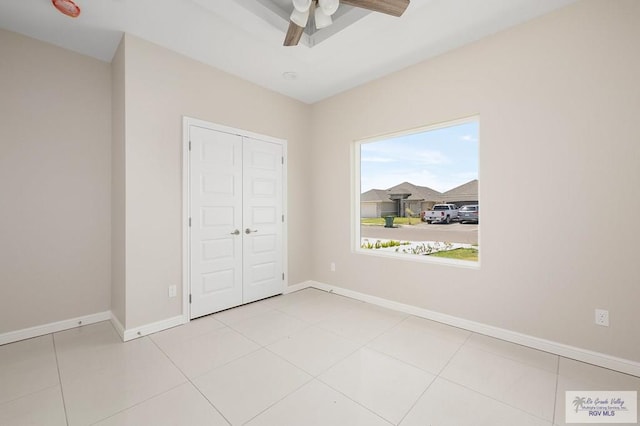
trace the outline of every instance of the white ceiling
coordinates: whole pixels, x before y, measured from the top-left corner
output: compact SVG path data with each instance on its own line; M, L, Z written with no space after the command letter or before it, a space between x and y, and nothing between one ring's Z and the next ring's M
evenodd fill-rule
M0 5L0 28L20 33L106 61L111 60L124 31L306 103L312 103L531 19L571 3L577 0L413 0L404 15L399 18L342 6L333 26L311 35L306 34L298 47L282 47L288 23L287 17L290 0L74 0L83 10L77 19L67 17L56 11L49 0L1 0ZM285 72L297 72L297 80L288 80L282 77Z

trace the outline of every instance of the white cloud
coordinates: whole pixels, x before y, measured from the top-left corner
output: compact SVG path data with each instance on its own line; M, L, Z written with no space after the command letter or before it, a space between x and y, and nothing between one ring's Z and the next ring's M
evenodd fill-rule
M394 146L390 146L387 144L379 144L374 143L362 145L362 154L361 161L365 162L398 162L411 163L415 165L428 165L449 164L451 161L445 154L437 150L422 149L418 150L401 144Z
M449 158L446 155L439 151L425 150L413 152L407 156L406 161L412 161L420 163L426 165L432 165L447 164L451 162Z
M447 191L478 177L472 159L474 143L477 147L477 135L471 133L460 132L440 140L426 140L422 141L416 138L410 141L393 140L370 143L361 145L361 187L363 191L374 189L387 189L403 182L408 182L421 186L425 186L441 192Z
M384 157L362 157L361 160L362 162L381 163L388 163L396 161L398 161L393 159Z

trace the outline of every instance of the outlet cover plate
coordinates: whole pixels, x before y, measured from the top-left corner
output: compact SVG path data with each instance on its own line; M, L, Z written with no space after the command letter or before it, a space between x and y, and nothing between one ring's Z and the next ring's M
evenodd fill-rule
M607 310L601 309L596 309L595 312L595 322L597 325L604 326L609 326L609 313Z

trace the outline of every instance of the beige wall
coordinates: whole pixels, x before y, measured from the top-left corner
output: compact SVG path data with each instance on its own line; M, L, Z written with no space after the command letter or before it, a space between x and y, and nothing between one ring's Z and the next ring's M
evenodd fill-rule
M640 210L638 193L640 147L637 124L640 113L640 57L638 53L640 2L632 0L609 2L593 0L577 4L337 96L312 106L313 222L332 225L313 227L313 277L318 281L531 335L640 362L640 309L640 263L637 258L640 224L632 213ZM350 244L350 150L353 140L473 115L480 115L481 266L479 270L393 260L351 253ZM594 326L594 308L610 310L611 327ZM329 262L336 262L337 272L329 272Z
M112 124L111 167L111 310L113 314L122 325L126 324L126 240L126 207L125 203L126 189L125 158L125 97L126 93L125 86L125 42L123 38L112 60L111 66L112 102Z
M126 329L132 328L180 315L182 311L181 297L169 299L167 293L168 285L177 285L181 295L182 269L182 116L186 115L220 124L288 140L288 280L292 285L310 278L310 246L308 242L308 207L310 203L309 149L310 107L135 37L127 35L125 39L126 113L126 167Z
M110 144L111 140L110 73L109 64L0 29L0 333L110 310Z

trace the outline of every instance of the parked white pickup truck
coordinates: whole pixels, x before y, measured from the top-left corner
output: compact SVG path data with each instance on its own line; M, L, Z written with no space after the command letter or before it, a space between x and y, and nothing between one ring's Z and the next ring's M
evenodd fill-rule
M429 223L450 223L454 219L458 219L458 207L454 204L437 204L433 206L432 210L427 211L423 211L421 215L422 221Z

